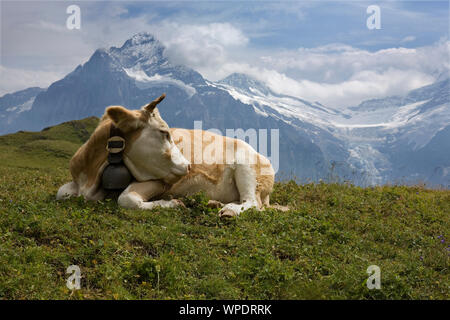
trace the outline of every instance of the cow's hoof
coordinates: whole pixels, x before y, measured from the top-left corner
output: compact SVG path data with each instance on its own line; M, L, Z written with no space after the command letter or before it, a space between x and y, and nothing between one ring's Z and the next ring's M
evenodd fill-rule
M228 209L227 209L225 210L224 210L220 212L219 213L219 217L224 218L230 218L238 215L233 211Z
M216 209L221 208L225 205L219 201L213 200L209 200L207 206L210 208Z
M181 207L186 209L186 205L180 200L176 199L171 199L173 200L169 200L176 206L174 207Z

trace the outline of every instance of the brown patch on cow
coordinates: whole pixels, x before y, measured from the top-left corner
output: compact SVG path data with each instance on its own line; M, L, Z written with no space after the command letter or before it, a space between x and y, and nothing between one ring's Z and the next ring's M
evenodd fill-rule
M137 129L143 126L145 124L141 120L142 112L138 110L129 110L121 106L111 106L106 109L106 114L122 132L126 133Z
M164 153L163 152L164 157L169 158L167 159L171 159L171 151L170 149L166 149Z
M189 173L178 181L175 185L181 184L188 180L192 179L199 175L201 175L213 184L218 184L222 178L225 167L224 161L225 157L225 137L214 134L206 131L171 128L170 131L175 143L185 157L191 164L191 168ZM195 163L195 150L194 146L203 146L199 151L203 153L205 147L212 143L216 143L216 139L222 139L223 147L222 154L213 153L213 157L216 159L210 164L206 164L202 158L202 163Z
M252 166L256 173L256 183L257 181L256 192L258 196L259 194L258 200L261 206L269 206L270 196L271 191L272 193L274 182L274 173L269 160L258 153L257 158L257 163Z
M174 140L174 143L177 145L181 144L183 141L183 136L181 136L176 140Z
M224 171L225 165L219 164L207 165L209 164L191 164L191 168L188 174L182 177L174 184L173 183L173 188L177 188L178 186L183 184L189 180L196 178L197 176L201 176L210 182L214 184L218 184L222 178Z
M191 165L191 171L193 176L197 174L203 176L208 180L214 184L218 184L219 182L222 178L224 171L225 165L221 164L214 164L210 165L206 164L193 164L195 165Z
M74 181L80 185L80 177L83 173L86 177L87 181L82 181L84 182L83 186L91 187L99 182L101 172L100 170L107 160L107 154L106 145L109 135L111 120L104 118L103 117L100 123L87 142L80 147L70 161L70 171Z
M138 123L141 112L136 110L131 111L119 106L113 106L106 109L107 110L101 119L99 124L86 143L79 148L70 161L70 171L74 181L82 187L87 188L92 188L98 186L90 192L95 193L100 186L100 182L102 171L102 167L106 164L108 153L106 149L106 145L110 135L110 129L113 122L112 118L115 119L114 123L124 132L125 140L125 154L129 149L134 141L138 139L142 131L143 127L137 124ZM126 123L126 121L131 121L131 124Z

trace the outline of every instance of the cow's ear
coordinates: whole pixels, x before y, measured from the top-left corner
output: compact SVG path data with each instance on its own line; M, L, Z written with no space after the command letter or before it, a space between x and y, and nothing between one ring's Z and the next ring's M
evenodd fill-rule
M138 127L139 122L139 118L136 113L125 108L120 106L111 106L106 109L106 113L109 117L114 123L117 127L127 132L129 129Z

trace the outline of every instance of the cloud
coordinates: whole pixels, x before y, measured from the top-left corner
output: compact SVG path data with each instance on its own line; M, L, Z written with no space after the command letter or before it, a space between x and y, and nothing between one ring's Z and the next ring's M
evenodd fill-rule
M338 83L315 82L307 80L302 80L290 86L281 86L276 83L271 83L271 87L276 91L302 97L308 100L318 100L326 105L338 108L351 106L359 104L363 100L381 97L404 94L410 90L430 84L435 80L432 76L415 71L405 71L390 69L384 72L366 71L362 71L355 74L349 79Z
M70 30L66 28L66 20L68 16L65 9L71 4L59 2L8 2L2 3L1 64L0 93L11 92L34 86L46 87L52 82L59 79L75 69L77 65L85 63L98 47L107 47L120 45L133 34L144 30L148 30L150 21L155 17L154 13L123 19L119 17L128 13L126 8L114 3L92 2L81 2L79 5L81 9L81 30Z
M204 70L214 68L221 64L225 63L229 58L229 53L237 49L245 47L249 40L239 29L228 23L213 23L200 25L196 24L183 24L166 22L158 26L151 27L158 38L162 41L166 48L165 53L173 63L187 65L195 69Z
M405 43L415 41L416 39L416 37L414 36L407 36L405 37L401 40L400 41L401 43Z
M392 48L384 49L373 52L368 51L341 44L331 44L314 48L300 48L296 50L284 51L261 57L263 63L270 66L276 70L290 74L297 78L314 80L318 81L339 82L348 79L358 72L366 70L381 72L391 68L403 70L417 70L424 73L430 74L444 70L449 68L448 54L450 46L450 42L443 40L431 46L415 48Z
M47 87L53 82L62 78L65 74L60 72L46 71L27 70L14 68L8 68L0 65L0 96L8 93L27 88L32 87Z
M394 95L402 95L413 89L430 84L442 74L450 70L450 66L448 57L450 52L450 41L442 40L434 45L410 49L406 48L391 48L371 52L343 44L330 44L313 48L300 48L296 50L287 50L280 52L263 53L255 60L256 55L240 63L236 61L229 61L218 67L215 74L220 75L229 72L242 72L247 73L264 82L277 92L301 97L308 100L317 101L336 108L349 106L357 104L363 100Z

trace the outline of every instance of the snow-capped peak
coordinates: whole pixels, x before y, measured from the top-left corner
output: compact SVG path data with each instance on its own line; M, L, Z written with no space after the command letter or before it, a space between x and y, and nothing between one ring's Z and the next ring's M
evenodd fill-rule
M272 90L265 84L261 81L255 79L248 75L240 73L234 73L215 83L208 83L211 85L226 91L235 99L247 104L252 105L256 112L265 116L271 115L277 118L282 117L286 122L291 124L292 119L296 119L312 123L318 126L327 128L330 124L329 121L330 117L334 117L340 114L339 111L328 108L317 102L312 103L297 97L277 93Z
M267 95L271 93L271 91L264 83L253 78L245 74L239 73L233 73L218 82L218 83L227 85L235 87L251 93L257 90L263 94Z
M165 49L162 43L151 34L146 32L141 32L126 40L121 48L111 47L108 51L109 55L119 62L123 67L129 68L138 65L144 66L155 65L162 65L167 64L167 60L164 55L164 51Z
M141 45L154 42L159 42L153 35L147 32L141 32L134 35L129 39L125 42L122 48L126 47L135 46Z

